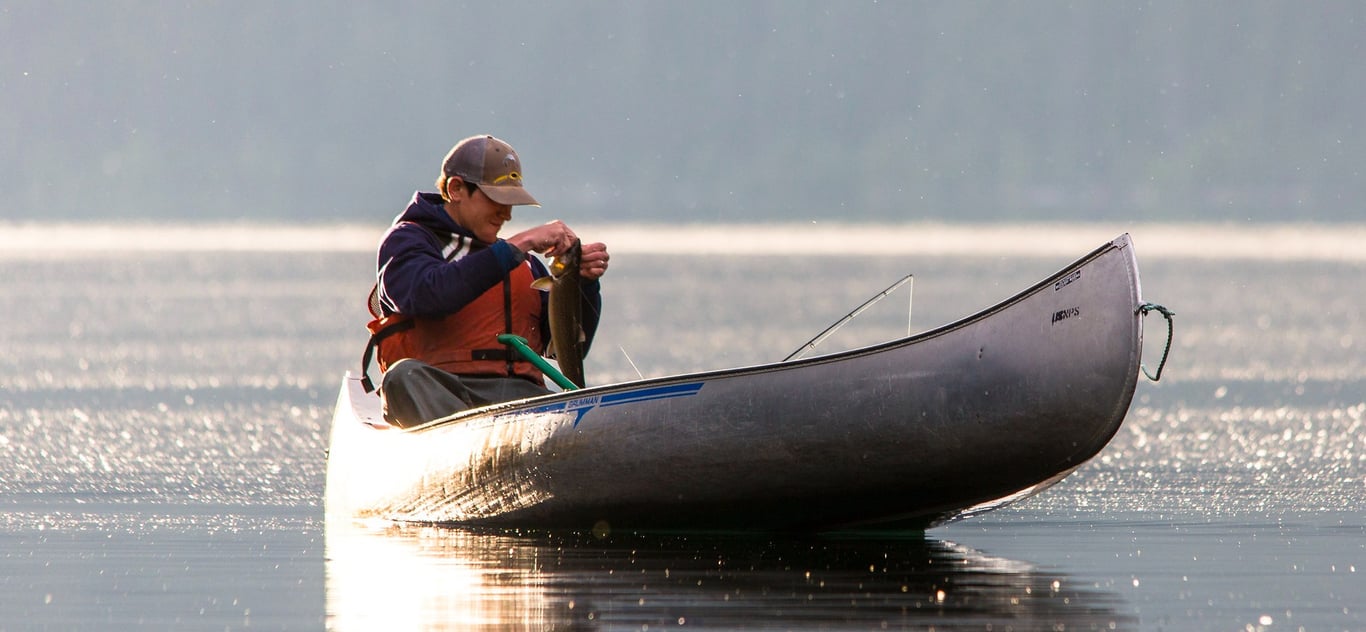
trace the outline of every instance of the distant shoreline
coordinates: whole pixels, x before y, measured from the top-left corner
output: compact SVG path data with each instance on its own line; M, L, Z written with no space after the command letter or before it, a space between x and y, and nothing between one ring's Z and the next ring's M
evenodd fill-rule
M802 256L919 256L1076 257L1123 233L1131 233L1140 258L1250 259L1285 261L1366 262L1366 224L1150 224L1070 223L970 224L917 223L875 225L824 222L795 224L679 225L632 224L575 226L585 240L606 242L615 254ZM372 252L386 227L382 224L298 224L230 223L169 225L154 223L91 224L0 223L0 259L65 257L83 253L97 254L173 252ZM510 235L518 229L510 224L503 232Z

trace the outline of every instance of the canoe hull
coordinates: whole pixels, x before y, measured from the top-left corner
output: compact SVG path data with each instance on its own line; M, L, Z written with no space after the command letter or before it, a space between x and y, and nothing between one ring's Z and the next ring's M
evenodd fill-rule
M785 529L930 526L1033 494L1056 482L1100 451L1119 428L1135 391L1141 345L1137 267L1128 237L1123 235L1046 280L995 307L929 332L867 348L797 361L599 387L472 411L409 430L377 427L377 403L347 378L339 398L329 459L327 506L328 517L373 518L422 522L555 527Z

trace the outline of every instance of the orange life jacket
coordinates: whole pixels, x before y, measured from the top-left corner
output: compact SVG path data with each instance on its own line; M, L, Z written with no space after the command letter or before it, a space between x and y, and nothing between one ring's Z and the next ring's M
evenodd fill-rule
M529 262L523 262L509 273L504 280L458 311L443 317L411 317L399 314L375 318L367 325L371 338L364 355L362 368L363 384L368 391L375 390L367 372L374 350L378 350L377 360L382 371L401 359L412 358L455 374L499 376L522 376L544 387L543 373L511 349L500 345L495 337L508 332L525 338L532 349L543 350L546 342L541 326L542 309L541 292L531 286L534 278Z

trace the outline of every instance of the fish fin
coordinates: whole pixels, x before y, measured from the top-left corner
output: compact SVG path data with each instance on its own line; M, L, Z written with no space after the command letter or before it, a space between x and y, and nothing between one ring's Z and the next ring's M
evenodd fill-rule
M548 275L537 279L532 282L531 287L544 292L549 292L552 288L554 284L554 279Z

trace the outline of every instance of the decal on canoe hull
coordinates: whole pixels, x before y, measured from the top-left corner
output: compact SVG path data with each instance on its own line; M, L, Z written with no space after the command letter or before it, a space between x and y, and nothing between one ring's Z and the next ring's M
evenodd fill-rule
M574 424L575 428L588 412L600 406L605 407L639 403L649 401L694 396L702 389L704 382L693 382L691 383L677 384L583 397L538 407L528 410L532 413L550 413L557 412L576 413Z
M1072 307L1065 309L1056 311L1052 315L1050 324L1055 324L1061 321L1080 316L1080 307Z

